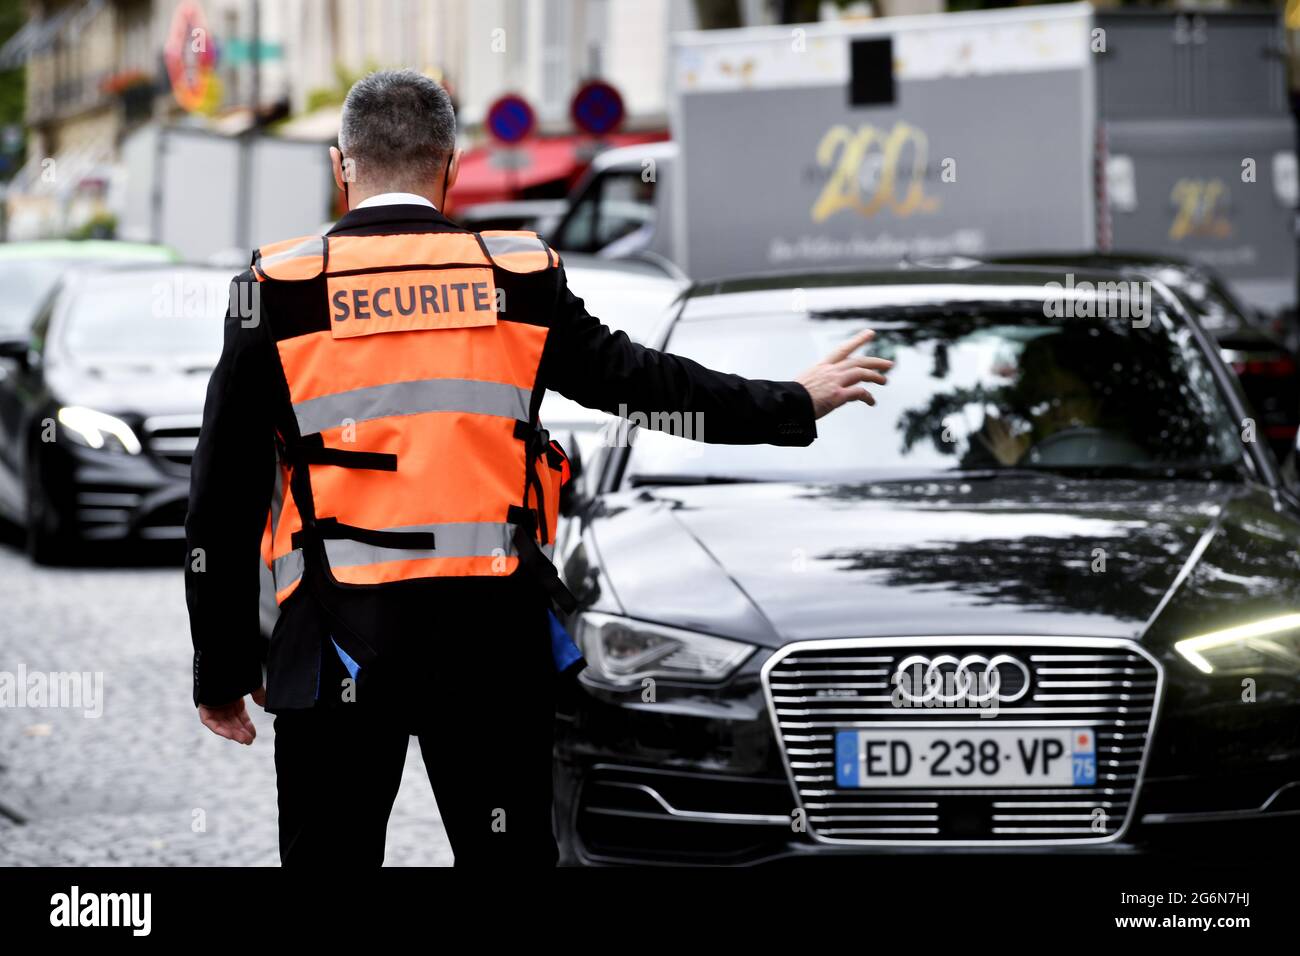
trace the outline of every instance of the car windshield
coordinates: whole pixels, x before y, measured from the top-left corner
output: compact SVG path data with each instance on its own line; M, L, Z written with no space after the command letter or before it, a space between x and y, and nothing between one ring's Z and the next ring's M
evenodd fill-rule
M62 351L79 361L150 356L181 358L215 358L221 351L224 318L229 302L229 278L225 274L174 272L115 276L111 281L95 280L78 290L63 319L58 339Z
M0 338L20 338L26 335L37 310L49 294L60 277L67 271L85 263L79 260L61 259L24 259L0 260L0 287L6 292L0 302Z
M1147 328L1134 328L1131 319L1045 318L1042 308L910 306L904 310L840 311L825 315L790 313L684 320L676 324L666 348L711 367L756 378L787 380L864 327L878 331L870 352L895 361L888 387L873 389L878 405L846 408L818 422L818 439L808 448L710 445L640 428L633 432L623 480L634 485L687 480L883 480L954 473L995 475L1008 469L1117 476L1239 474L1243 456L1233 419L1190 330L1158 311ZM676 433L708 436L708 421L669 422Z

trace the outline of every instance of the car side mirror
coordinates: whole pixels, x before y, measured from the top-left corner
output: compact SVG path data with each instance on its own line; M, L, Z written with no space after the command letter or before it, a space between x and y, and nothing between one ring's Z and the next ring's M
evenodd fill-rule
M1281 438L1279 439L1269 439L1268 443L1281 467L1285 470L1288 466L1294 471L1298 466L1297 457L1300 453L1297 448L1297 443L1295 439Z
M1279 465L1280 475L1284 484L1296 495L1300 497L1300 432L1294 442L1284 455L1279 455Z
M1300 380L1300 374L1293 363L1291 367L1291 387L1284 393L1290 397L1283 402L1284 413L1280 416L1281 420L1274 423L1276 433L1268 436L1267 440L1274 453L1279 464L1285 469L1289 467L1293 473L1300 469L1300 407L1296 407L1295 391Z
M26 338L20 339L0 339L0 359L12 361L23 367L28 365L29 344Z
M570 484L583 476L584 466L581 449L577 435L573 430L567 433L564 447L570 464Z
M581 450L576 433L570 430L564 443L565 452L569 462L570 479L561 490L560 501L560 511L565 517L570 516L581 510L587 499L580 480L584 472L584 467Z

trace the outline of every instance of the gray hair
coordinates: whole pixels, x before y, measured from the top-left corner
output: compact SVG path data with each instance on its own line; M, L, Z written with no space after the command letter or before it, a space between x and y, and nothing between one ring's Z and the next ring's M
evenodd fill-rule
M354 164L351 171L353 178L408 192L435 180L444 168L456 142L456 123L450 96L438 82L412 69L375 71L353 84L344 102L338 142L344 158Z

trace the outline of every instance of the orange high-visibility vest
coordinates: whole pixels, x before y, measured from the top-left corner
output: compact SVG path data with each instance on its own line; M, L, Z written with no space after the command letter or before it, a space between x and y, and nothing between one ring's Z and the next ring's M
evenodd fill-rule
M511 575L522 560L538 569L556 600L558 579L546 555L554 538L560 490L568 475L568 461L536 420L541 397L536 376L549 330L545 302L503 301L499 280L555 269L559 258L533 232L490 232L296 238L259 249L252 259L261 316L273 342L289 409L278 428L276 490L263 538L263 556L273 571L277 603L293 594L313 561L333 583L365 587L422 578Z

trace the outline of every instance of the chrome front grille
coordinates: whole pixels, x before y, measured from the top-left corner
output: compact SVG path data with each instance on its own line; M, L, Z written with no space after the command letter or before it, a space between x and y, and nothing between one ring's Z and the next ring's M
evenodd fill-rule
M775 653L763 667L763 685L786 767L812 837L823 842L873 844L998 845L1025 843L1096 843L1118 839L1129 824L1160 699L1162 674L1159 662L1131 641L1089 638L948 637L829 640L791 644ZM1094 786L1038 786L913 788L839 786L836 771L836 731L860 729L946 729L971 731L1004 728L1092 728L1095 734L1096 778ZM928 657L1011 654L1028 668L1028 686L1009 680L1001 690L1014 700L998 704L995 716L983 716L977 707L897 706L894 677L899 665L917 654Z
M197 443L201 419L200 415L153 416L145 420L142 444L155 458L178 469L189 470Z

